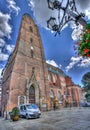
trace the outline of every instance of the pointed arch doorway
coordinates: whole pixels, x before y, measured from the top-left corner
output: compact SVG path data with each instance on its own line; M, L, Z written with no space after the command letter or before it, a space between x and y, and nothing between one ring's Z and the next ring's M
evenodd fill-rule
M29 89L29 103L35 104L35 88L32 84Z

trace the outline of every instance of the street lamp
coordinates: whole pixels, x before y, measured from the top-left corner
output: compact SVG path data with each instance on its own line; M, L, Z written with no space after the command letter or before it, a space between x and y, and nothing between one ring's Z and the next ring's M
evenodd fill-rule
M60 7L62 2L60 2L56 0L47 0L48 4L48 8L52 9L52 10L56 9L60 9Z
M52 30L56 32L56 34L58 33L59 35L61 30L65 25L65 24L71 21L73 21L77 24L75 25L81 24L82 26L86 26L86 22L83 18L85 15L82 13L78 13L77 9L75 5L75 0L67 0L66 6L64 7L62 6L63 0L61 0L61 2L57 0L47 0L48 6L48 8L52 10L56 9L58 12L58 23L57 25L56 18L54 17L50 17L50 18L47 22L47 27ZM63 10L63 15L60 13L62 13L61 10L62 12ZM60 16L62 15L62 17Z
M59 26L56 21L56 18L52 17L50 17L50 18L47 22L47 27L54 31L59 31Z

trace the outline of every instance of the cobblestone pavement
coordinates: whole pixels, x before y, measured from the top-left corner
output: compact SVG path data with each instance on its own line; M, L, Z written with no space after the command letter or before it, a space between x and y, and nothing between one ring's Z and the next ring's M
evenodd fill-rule
M90 108L67 108L63 109L54 111L44 112L42 113L41 118L35 119L25 120L27 119L20 119L19 121L15 122L14 122L10 120L5 120L4 118L0 118L0 130L90 130Z

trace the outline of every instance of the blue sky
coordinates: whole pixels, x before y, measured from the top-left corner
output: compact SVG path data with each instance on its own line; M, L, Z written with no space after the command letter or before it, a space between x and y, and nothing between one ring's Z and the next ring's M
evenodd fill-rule
M61 35L53 36L56 34L55 33L46 28L46 22L49 18L51 16L56 16L57 18L57 12L52 10L48 9L46 0L1 0L0 3L0 72L1 72L7 62L7 60L9 56L12 52L15 46L17 38L21 20L23 14L28 13L35 21L35 22L39 28L40 33L44 49L45 55L47 62L53 65L62 69L65 73L71 77L75 84L77 84L81 85L81 81L83 74L84 74L89 71L90 71L90 58L86 59L87 58L78 57L77 52L75 55L75 52L74 47L78 39L79 37L80 39L80 35L82 28L82 27L80 24L77 28L72 21L71 23L70 23L66 25L64 29L61 31ZM90 5L90 1L88 0L83 2L83 0L76 0L76 5L78 9L79 12L84 12L86 16L85 19L85 20L89 21L90 17L90 8L89 10ZM66 3L62 4L65 5L65 4Z

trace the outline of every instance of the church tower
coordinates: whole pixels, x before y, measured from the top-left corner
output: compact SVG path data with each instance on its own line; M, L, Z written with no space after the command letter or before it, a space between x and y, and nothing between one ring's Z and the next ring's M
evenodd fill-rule
M49 91L48 75L48 71L43 48L42 43L38 29L34 22L27 13L24 15L23 15L20 27L16 45L14 51L10 57L8 61L6 69L5 68L3 74L3 78L2 89L3 87L2 93L6 93L8 89L8 98L3 94L2 95L2 109L4 112L7 107L8 107L8 111L9 111L14 107L19 105L23 103L36 103L42 110L44 106L45 109L48 109L47 101L49 101L49 95L50 89ZM4 80L7 79L8 77L8 80ZM5 100L6 98L7 100L7 101Z

